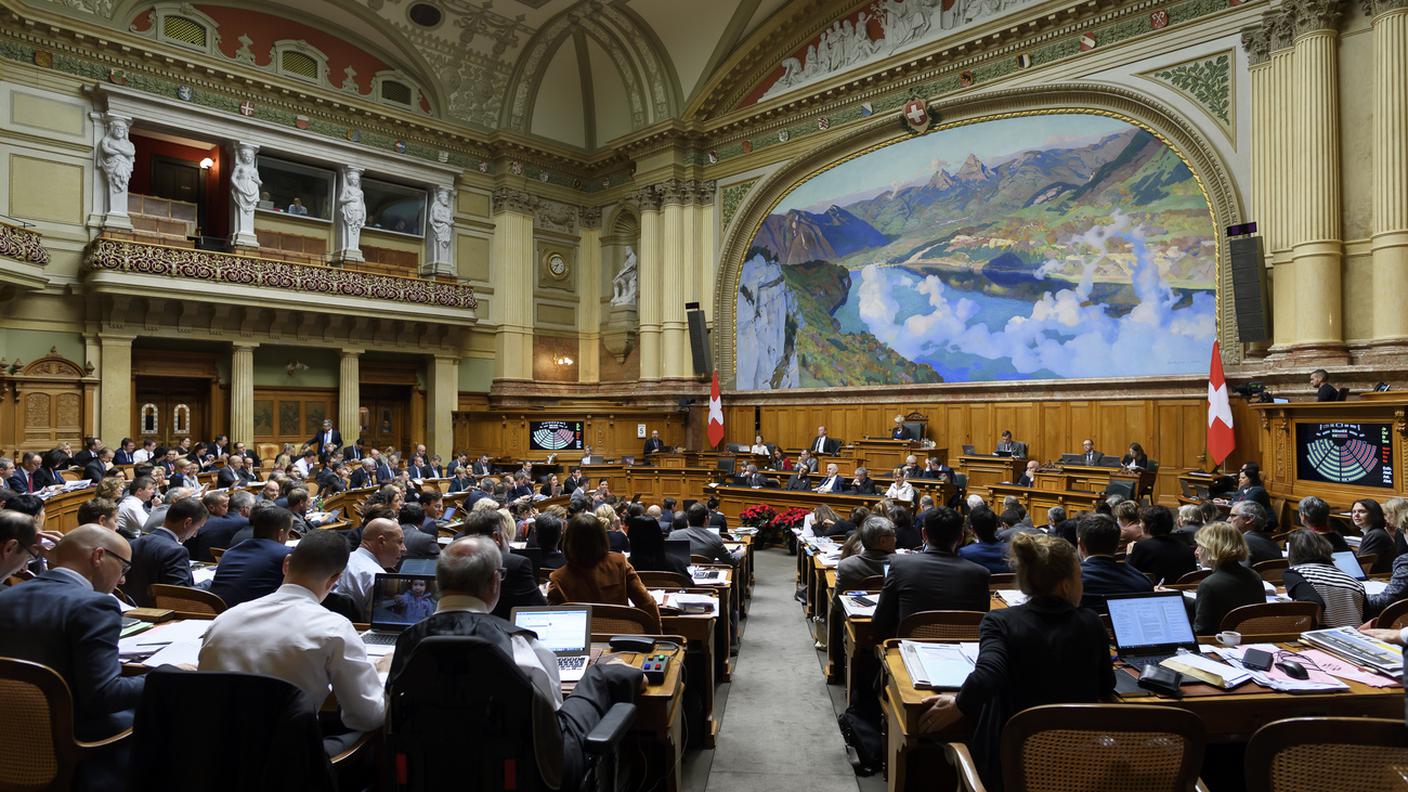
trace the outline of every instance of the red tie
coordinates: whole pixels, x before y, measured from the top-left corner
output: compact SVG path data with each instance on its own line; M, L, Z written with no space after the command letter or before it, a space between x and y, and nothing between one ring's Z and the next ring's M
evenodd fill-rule
M27 484L27 490L29 493L33 493L32 473L25 471L25 475Z

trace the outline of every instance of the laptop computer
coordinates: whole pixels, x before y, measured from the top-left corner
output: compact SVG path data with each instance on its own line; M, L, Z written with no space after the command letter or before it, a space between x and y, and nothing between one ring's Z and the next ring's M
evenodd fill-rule
M403 558L401 561L397 571L401 574L425 576L434 577L437 561L433 558Z
M1360 562L1352 551L1339 551L1332 553L1332 560L1335 566L1349 576L1360 581L1366 580L1367 576Z
M452 522L457 511L457 507L451 506L446 508L438 522Z
M590 605L558 605L537 607L516 607L511 610L511 620L516 627L533 631L542 645L552 651L557 657L560 680L566 682L580 681L591 657Z
M975 446L967 444L962 445L962 453L965 455L975 455L976 451Z
M399 572L394 574L376 574L373 588L370 618L370 629L361 636L364 643L375 646L393 646L403 630L434 614L438 600L438 592L434 575L412 574Z
M1185 649L1193 653L1198 653L1198 646L1181 590L1164 592L1145 592L1107 596L1107 602L1119 658L1129 665L1142 669L1149 665L1155 665Z

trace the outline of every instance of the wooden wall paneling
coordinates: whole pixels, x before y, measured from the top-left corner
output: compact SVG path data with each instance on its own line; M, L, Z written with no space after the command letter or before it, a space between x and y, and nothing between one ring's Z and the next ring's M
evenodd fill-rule
M1043 449L1038 456L1035 451L1031 452L1035 458L1045 461L1052 461L1067 450L1063 447L1070 436L1068 425L1069 414L1068 405L1057 402L1042 402L1039 408L1041 423L1040 435L1033 438L1033 443Z

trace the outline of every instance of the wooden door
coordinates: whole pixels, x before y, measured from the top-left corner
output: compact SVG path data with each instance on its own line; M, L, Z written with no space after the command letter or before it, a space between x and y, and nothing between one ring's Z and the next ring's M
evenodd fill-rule
M208 423L210 390L210 381L202 379L157 377L138 377L136 381L132 437L139 443L146 439L152 439L160 446L174 445L187 436L197 441L210 439Z
M360 435L369 447L384 448L388 446L405 451L409 441L409 412L410 388L398 386L363 386L361 390L361 404L359 412ZM349 443L353 439L344 437Z

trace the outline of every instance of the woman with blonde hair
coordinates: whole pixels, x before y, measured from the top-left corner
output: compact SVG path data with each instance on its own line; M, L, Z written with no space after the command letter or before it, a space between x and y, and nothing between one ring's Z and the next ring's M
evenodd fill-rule
M1075 548L1057 536L1021 532L1012 539L1010 554L1018 588L1030 598L1021 605L989 612L980 623L980 651L974 668L957 694L943 694L925 699L930 708L920 716L920 731L938 731L963 714L974 727L969 745L985 785L990 789L1001 789L1000 748L1003 728L1010 717L1027 708L1049 704L1097 702L1113 694L1115 680L1106 632L1094 610L1078 608L1083 591L1080 562Z
M614 507L608 504L603 503L595 509L594 514L608 533L608 541L610 549L614 552L629 552L630 546L628 537L624 530L623 524Z
M1194 622L1195 634L1212 635L1219 631L1225 615L1237 607L1265 602L1265 593L1262 579L1258 573L1243 564L1249 554L1247 543L1239 530L1227 523L1218 521L1207 525L1197 531L1195 553L1201 565L1214 571L1198 584Z

